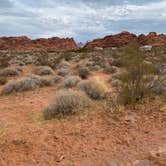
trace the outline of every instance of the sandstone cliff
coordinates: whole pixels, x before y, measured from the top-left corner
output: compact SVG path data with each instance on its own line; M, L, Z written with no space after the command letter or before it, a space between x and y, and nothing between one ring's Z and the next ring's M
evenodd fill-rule
M73 38L69 38L63 39L56 37L46 39L42 38L34 40L32 40L25 36L21 36L19 37L4 37L0 38L0 50L74 50L78 48Z

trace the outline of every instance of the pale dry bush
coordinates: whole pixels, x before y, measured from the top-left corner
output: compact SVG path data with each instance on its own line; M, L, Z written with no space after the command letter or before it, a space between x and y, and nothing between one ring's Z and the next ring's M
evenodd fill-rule
M90 98L95 99L100 99L104 98L106 93L107 93L108 89L108 88L105 83L106 82L104 82L97 77L96 77L94 78L93 78L89 80L85 80L81 81L78 85L78 89L79 89L85 92Z
M67 89L58 91L54 99L53 100L43 111L44 118L48 120L49 119L56 118L54 117L61 116L70 115L78 112L82 110L83 110L89 106L90 102L89 98L86 95L86 94L81 91L73 90L72 89L66 90Z
M15 76L19 75L22 71L23 70L19 67L7 67L9 68L5 68L1 70L0 71L0 76L6 76L4 77L11 76Z
M63 87L67 88L71 88L76 87L76 86L81 80L81 78L77 76L68 76L64 79L63 83Z
M39 88L39 87L50 86L54 84L56 79L55 77L50 77L48 76L42 77L34 75L28 75L18 80L13 80L6 84L3 88L1 94L9 94L13 92L18 92L32 90Z
M35 69L35 74L42 76L45 75L53 75L54 73L53 69L51 67L47 66L40 66Z

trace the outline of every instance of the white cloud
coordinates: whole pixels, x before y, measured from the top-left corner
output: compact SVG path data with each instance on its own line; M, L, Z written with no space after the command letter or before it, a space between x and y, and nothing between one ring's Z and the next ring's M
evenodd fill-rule
M21 33L33 37L48 37L55 36L64 37L73 36L75 37L87 34L87 39L89 39L88 34L101 34L111 32L113 32L113 26L115 22L121 22L131 20L160 20L164 21L166 18L166 0L158 0L151 2L147 0L139 0L143 3L137 3L136 4L137 0L130 1L116 0L97 0L80 0L76 1L66 0L39 0L15 0L5 1L9 3L4 3L4 0L0 0L0 5L5 4L5 7L0 10L0 23L3 24L3 30L0 26L0 35L6 34L4 26L11 26L6 28L9 34L13 35ZM10 10L6 10L6 7L10 7Z

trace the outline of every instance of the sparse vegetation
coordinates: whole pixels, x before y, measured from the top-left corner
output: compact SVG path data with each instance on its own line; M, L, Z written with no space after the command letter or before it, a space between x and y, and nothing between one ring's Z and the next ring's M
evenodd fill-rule
M70 74L70 69L66 68L62 68L58 70L57 73L59 75L63 77L64 77Z
M98 78L94 78L90 80L84 80L82 81L78 84L78 88L83 91L90 97L93 99L100 99L104 98L106 93L108 89L105 83Z
M0 71L0 76L16 76L20 74L21 71L22 73L22 69L19 67L7 67L9 68L5 68L1 70Z
M0 68L5 68L9 66L9 64L10 58L8 57L4 54L5 55L1 55L0 58ZM1 52L1 54L2 54L2 53Z
M24 77L21 79L17 80L13 80L6 84L2 90L1 94L9 94L13 92L20 92L22 91L33 90L37 88L45 86L49 86L53 84L55 82L54 77L41 77L34 75L29 75L25 77Z
M86 93L84 93L80 91L73 90L69 89L71 90L61 90L58 92L57 93L53 101L52 101L48 107L43 110L43 114L45 119L51 119L56 117L57 116L61 116L70 115L80 111L84 109L89 106L89 100L85 94Z
M69 76L65 78L63 82L63 86L67 88L71 88L76 87L76 86L81 80L81 78L77 76Z
M54 72L51 67L47 66L39 66L41 67L37 67L35 70L35 74L42 76L45 75L50 75L54 74Z
M78 70L78 75L83 79L85 79L89 76L90 72L88 68L89 67L79 67Z
M6 77L0 77L0 85L2 85L6 84L7 80Z
M136 45L132 45L134 46L128 48L126 51L124 67L126 72L122 73L120 78L121 82L121 83L120 102L124 104L128 104L139 101L140 100L146 96L147 96L150 94L150 90L147 85L148 85L149 79L149 75L153 73L153 69L152 65L149 64L144 62L145 58L144 53L140 52L138 48L140 48Z

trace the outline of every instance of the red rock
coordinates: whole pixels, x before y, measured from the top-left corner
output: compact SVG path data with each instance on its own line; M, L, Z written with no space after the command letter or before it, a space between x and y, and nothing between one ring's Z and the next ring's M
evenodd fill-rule
M102 39L96 39L91 42L88 42L85 46L85 48L104 47L102 48L111 47L123 47L127 45L128 45L133 42L137 39L136 35L132 34L128 32L124 31L125 32L122 32L118 34L114 35L110 35L105 37Z
M151 45L157 47L161 47L166 45L166 35L162 34L157 35L157 33L153 32L151 32L147 35L139 35L138 38L138 42L142 45Z
M87 43L84 47L87 48L104 47L102 48L111 47L123 47L127 46L133 42L136 41L141 45L151 45L157 47L162 47L166 45L166 35L164 34L158 34L155 32L151 32L147 35L142 34L138 36L137 36L134 34L127 32L121 32L121 33L114 35L110 35L105 37L101 39L96 39L92 41Z
M25 36L21 36L19 37L4 37L0 38L0 50L74 50L78 48L73 38L67 38L63 39L56 37L46 39L42 38L34 40L32 40Z

